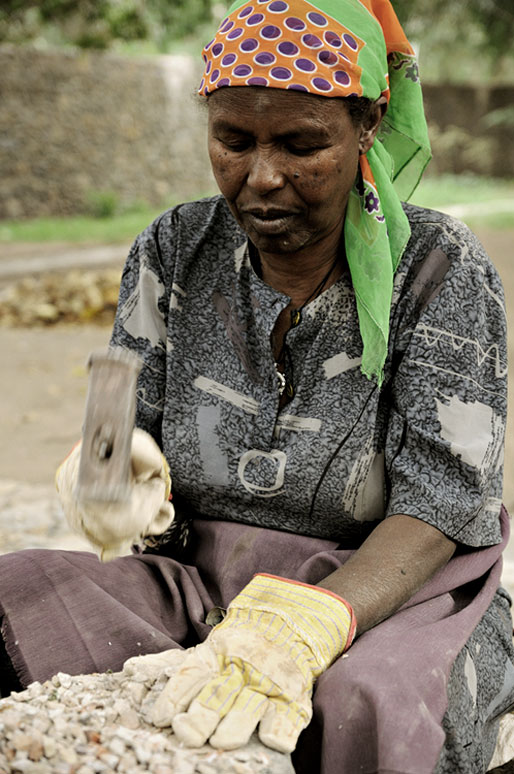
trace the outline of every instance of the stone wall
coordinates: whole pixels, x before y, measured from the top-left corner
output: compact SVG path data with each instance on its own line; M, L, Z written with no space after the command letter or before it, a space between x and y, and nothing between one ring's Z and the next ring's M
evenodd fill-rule
M114 192L122 204L145 200L157 206L216 190L208 164L205 139L206 114L194 92L200 77L200 63L186 57L162 56L143 59L122 57L107 53L46 52L0 45L0 218L83 212L92 193ZM428 85L424 92L435 152L434 171L471 171L493 175L514 175L513 126L487 130L482 119L489 111L514 105L514 88L441 87Z
M209 169L205 140L205 111L194 95L194 84L201 79L191 59L184 57L124 58L109 54L43 52L2 45L0 54L0 218L50 214L63 214L84 210L91 192L113 191L126 203L144 200L156 205L213 190L214 185Z

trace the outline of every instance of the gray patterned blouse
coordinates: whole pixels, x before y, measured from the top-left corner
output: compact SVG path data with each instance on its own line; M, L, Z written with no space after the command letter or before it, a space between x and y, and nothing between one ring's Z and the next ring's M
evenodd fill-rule
M391 332L384 384L380 390L359 371L362 349L353 290L348 273L303 309L300 322L288 332L289 377L296 394L281 411L270 337L279 314L290 299L264 283L251 266L246 236L234 221L222 196L181 205L164 213L136 239L125 266L111 344L135 351L143 363L137 394L137 424L151 433L162 447L172 470L174 492L192 513L207 518L238 521L358 545L382 518L398 513L420 518L459 542L473 547L500 542L499 520L506 407L506 318L501 281L479 242L463 224L437 212L405 204L413 233L396 275L391 313Z

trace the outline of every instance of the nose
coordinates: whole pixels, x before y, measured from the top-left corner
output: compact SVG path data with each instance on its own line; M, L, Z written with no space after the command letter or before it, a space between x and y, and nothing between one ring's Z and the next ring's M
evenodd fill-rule
M256 147L251 156L247 180L247 185L258 194L263 195L280 188L284 187L286 180L286 175L280 161L280 153L271 149L264 149Z

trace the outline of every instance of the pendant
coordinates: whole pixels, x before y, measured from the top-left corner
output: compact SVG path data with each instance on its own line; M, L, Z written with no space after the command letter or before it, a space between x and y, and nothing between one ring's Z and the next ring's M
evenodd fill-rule
M277 364L275 362L276 376L277 376L278 392L280 397L283 394L286 386L286 380L284 375L279 369Z

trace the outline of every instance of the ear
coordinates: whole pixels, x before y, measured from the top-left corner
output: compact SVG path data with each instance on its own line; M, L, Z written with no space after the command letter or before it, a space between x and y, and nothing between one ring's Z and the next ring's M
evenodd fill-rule
M374 102L370 109L369 114L362 124L359 140L359 152L362 156L371 148L373 144L383 117L387 109L387 102L386 97L382 96Z

